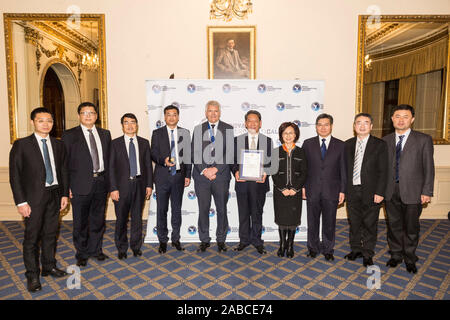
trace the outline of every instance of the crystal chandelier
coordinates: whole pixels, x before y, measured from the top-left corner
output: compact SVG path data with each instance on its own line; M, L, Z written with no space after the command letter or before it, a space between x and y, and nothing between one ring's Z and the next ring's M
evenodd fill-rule
M97 54L92 50L91 49L91 53L86 53L83 55L81 64L83 69L89 71L95 71L98 69L99 65L99 59ZM92 21L91 23L91 43L92 41Z
M210 0L210 19L221 19L227 21L231 21L234 16L239 19L243 19L247 18L248 13L252 13L252 4L251 0Z

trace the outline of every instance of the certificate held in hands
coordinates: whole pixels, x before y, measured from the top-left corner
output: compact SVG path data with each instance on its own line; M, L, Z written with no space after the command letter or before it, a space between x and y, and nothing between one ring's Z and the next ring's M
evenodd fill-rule
M239 177L241 180L252 181L259 181L263 180L263 150L241 150L241 160L239 168Z

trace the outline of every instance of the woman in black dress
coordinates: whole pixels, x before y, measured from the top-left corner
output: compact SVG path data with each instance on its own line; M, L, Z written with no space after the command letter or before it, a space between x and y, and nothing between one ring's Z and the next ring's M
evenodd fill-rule
M276 255L281 257L285 255L291 259L294 255L293 243L297 226L301 224L302 196L302 188L306 180L307 168L306 156L303 149L295 145L300 135L299 129L296 124L289 122L284 122L279 128L279 138L282 145L278 148L279 162L279 168L277 173L272 176L274 187L273 198L275 218L275 222L279 227L280 247Z

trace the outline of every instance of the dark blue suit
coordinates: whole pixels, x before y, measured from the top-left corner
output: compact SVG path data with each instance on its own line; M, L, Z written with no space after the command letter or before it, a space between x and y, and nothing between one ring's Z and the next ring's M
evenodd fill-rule
M155 163L154 179L155 183L157 198L157 232L158 238L161 243L168 243L167 215L169 202L171 202L171 221L172 231L171 238L172 242L177 242L180 238L180 230L182 221L181 216L181 209L184 190L185 178L191 178L191 163L190 149L191 145L190 132L186 129L177 126L178 137L177 141L178 155L178 159L180 166L175 175L170 175L169 168L165 164L165 159L171 155L171 149L167 126L165 126L153 131L151 142L151 153L152 159Z

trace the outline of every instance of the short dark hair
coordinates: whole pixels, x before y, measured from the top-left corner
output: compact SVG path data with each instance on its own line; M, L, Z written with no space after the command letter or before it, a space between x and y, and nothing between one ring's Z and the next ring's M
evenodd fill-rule
M31 120L33 120L35 119L37 114L40 113L46 113L51 115L52 119L54 119L53 113L51 111L44 107L38 107L33 110L32 111L30 115Z
M365 113L361 112L363 113L357 113L359 114L355 115L354 119L354 123L355 123L357 118L361 117L365 117L369 118L371 123L373 123L373 119L371 115L369 113Z
M176 110L178 115L179 113L179 108L176 106L171 104L171 105L166 106L164 109L164 113L165 115L166 111L171 110Z
M294 140L294 142L295 144L298 140L300 136L300 132L298 127L299 126L292 122L285 122L281 124L278 130L279 134L279 139L281 143L285 143L284 142L282 135L283 133L288 127L292 127L294 130L296 136Z
M413 107L411 105L405 104L400 104L392 109L391 113L391 117L393 116L396 111L401 110L409 110L411 113L413 118L415 116L415 112Z
M246 122L248 117L251 113L252 114L256 115L259 119L260 122L262 118L260 112L259 112L255 110L249 110L245 115L245 120Z
M329 119L331 125L332 123L333 125L333 117L331 115L324 113L322 114L320 114L316 119L316 120L315 124L317 125L319 121L319 120L324 119Z
M77 111L79 115L81 111L84 107L90 107L94 108L95 111L98 115L98 109L96 105L90 102L84 102L79 105Z
M121 118L121 124L123 124L124 120L124 118L130 118L135 120L137 124L138 122L138 121L136 117L133 113L128 113L124 114Z

